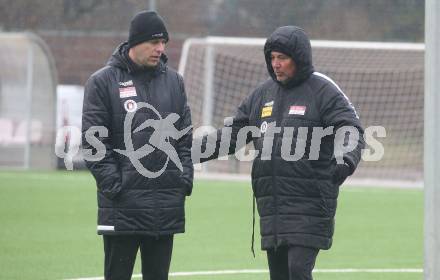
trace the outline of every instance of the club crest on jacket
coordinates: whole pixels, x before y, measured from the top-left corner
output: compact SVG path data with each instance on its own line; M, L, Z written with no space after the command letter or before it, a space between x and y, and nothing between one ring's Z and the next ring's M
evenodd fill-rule
M137 103L133 100L129 99L124 102L124 109L128 112L134 112L136 111L138 106L137 107Z

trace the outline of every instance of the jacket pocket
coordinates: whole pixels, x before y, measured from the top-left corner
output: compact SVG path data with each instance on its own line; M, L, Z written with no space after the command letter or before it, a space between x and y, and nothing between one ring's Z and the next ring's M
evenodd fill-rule
M183 195L190 195L192 190L192 183L188 182L183 176L182 178L182 172L179 170L170 170L165 172L159 177L160 181L160 185L164 188L168 188L179 189Z
M315 178L314 183L319 191L321 204L324 212L327 217L332 217L332 211L330 206L329 201L333 199L334 193L334 185L331 178L333 177L334 171L334 165L330 165L327 167L327 171L330 176L325 176L328 178L323 178L322 173L317 171L318 167L319 166L315 165L309 160L310 165L313 171L314 177ZM324 166L320 168L325 168Z

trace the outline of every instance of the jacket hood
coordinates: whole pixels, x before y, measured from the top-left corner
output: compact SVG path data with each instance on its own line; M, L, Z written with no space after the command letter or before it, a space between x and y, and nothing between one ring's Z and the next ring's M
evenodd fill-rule
M299 85L304 81L315 71L312 62L312 51L310 41L304 30L295 26L284 26L276 29L268 38L264 46L264 52L267 68L271 78L282 86L290 88ZM293 59L296 64L296 72L294 76L285 83L282 83L278 81L271 65L271 51L278 51L287 55Z
M164 71L166 67L168 59L166 55L162 53L159 64L155 67L151 67L153 68L138 65L131 60L128 55L129 47L128 42L124 42L118 46L113 53L109 59L106 65L117 67L127 71L130 73L133 73L141 71L145 71L155 73L159 73Z

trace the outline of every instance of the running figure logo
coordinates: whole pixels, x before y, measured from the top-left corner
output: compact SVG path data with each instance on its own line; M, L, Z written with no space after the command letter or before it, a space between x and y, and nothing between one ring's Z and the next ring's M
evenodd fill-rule
M137 171L144 176L150 178L155 178L161 175L165 170L170 159L183 172L183 168L181 162L176 150L170 143L170 138L178 140L193 128L190 126L180 131L176 128L174 124L180 117L177 113L172 113L163 119L159 112L151 105L143 102L139 102L136 111L127 113L124 122L124 139L126 150L116 149L114 150L117 152L128 157ZM147 143L138 149L134 150L131 133L131 128L135 112L143 108L147 108L154 112L158 119L148 119L135 129L133 133L139 132L148 127L152 127L154 130L149 140L149 143ZM160 170L153 172L145 168L140 161L140 159L152 153L156 148L167 155L167 159L164 165Z

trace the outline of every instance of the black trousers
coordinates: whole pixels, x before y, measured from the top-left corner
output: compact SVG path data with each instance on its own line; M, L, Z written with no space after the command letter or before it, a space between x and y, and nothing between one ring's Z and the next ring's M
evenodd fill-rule
M267 251L268 262L271 280L312 280L312 273L319 250L320 249L297 246L282 246L274 250L272 249Z
M117 236L103 235L105 257L104 270L105 280L130 280L132 275L136 257L139 247L141 252L142 272L143 280L167 280L170 266L173 244L173 235L156 237L131 235Z

